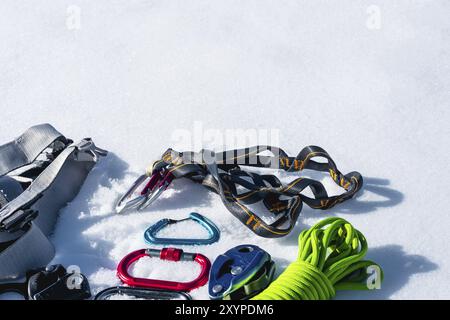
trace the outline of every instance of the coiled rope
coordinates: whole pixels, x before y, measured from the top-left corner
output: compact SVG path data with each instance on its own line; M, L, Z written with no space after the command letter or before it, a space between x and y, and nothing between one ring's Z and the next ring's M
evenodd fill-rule
M368 249L367 242L363 234L354 228L349 222L340 218L332 217L321 221L309 229L304 230L299 237L299 252L297 261L293 262L266 290L253 298L253 300L328 300L333 298L338 290L369 290L367 268L373 266L376 270L380 270L379 281L383 280L383 274L380 267L376 263L363 259Z

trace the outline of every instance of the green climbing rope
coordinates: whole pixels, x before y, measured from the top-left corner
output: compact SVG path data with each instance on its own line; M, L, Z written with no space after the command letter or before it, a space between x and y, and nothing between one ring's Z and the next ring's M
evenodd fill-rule
M348 222L343 219L334 217L322 220L314 226L303 231L299 237L299 250L298 259L294 262L264 291L252 299L257 300L325 300L332 299L335 295L337 290L367 290L373 287L368 282L378 277L380 284L384 276L381 269L377 264L371 261L363 260L368 248L367 242L363 234L357 230ZM380 272L373 278L369 279L368 267Z

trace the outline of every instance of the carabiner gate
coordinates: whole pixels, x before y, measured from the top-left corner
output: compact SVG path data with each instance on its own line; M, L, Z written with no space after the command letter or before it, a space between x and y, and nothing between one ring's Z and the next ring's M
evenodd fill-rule
M174 177L168 170L167 172L165 172L160 175L160 179L153 185L146 186L146 188L142 191L144 192L145 190L146 197L145 201L139 206L138 210L141 210L146 208L154 202L168 187L172 181L173 181Z

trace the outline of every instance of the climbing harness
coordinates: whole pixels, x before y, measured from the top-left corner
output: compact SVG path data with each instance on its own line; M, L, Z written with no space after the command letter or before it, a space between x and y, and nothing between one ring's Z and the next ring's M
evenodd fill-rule
M163 170L158 170L160 171L149 172L137 178L131 187L119 200L116 206L116 212L121 213L127 210L134 209L140 210L145 208L155 201L170 184L173 180L173 176L170 172ZM143 184L145 186L139 192L137 196L133 196Z
M296 158L290 157L281 149L269 146L258 146L250 148L233 150L217 153L206 150L197 153L193 152L177 152L171 149L167 150L163 155L161 160L155 162L148 171L146 175L142 176L121 199L117 207L119 212L131 207L141 209L153 202L155 198L153 195L160 195L172 180L184 177L201 184L219 194L226 208L245 225L259 236L271 238L286 236L293 228L302 209L303 202L315 209L328 209L353 197L362 187L363 180L359 172L352 172L345 175L338 170L334 162L325 150L316 146L309 146L303 149ZM336 184L344 189L344 193L334 196L329 196L324 186L321 182L308 178L300 177L288 184L283 184L275 175L258 174L241 169L241 167L268 168L282 169L288 172L302 171L306 169L329 173ZM274 215L275 221L269 224L247 206L262 202L267 209ZM151 180L135 198L130 198L149 176ZM309 187L314 197L310 197L301 192ZM314 157L327 159L326 163L314 161ZM273 155L264 155L269 152Z
M165 248L161 250L151 249L143 249L132 252L122 259L118 266L117 271L118 276L123 283L133 287L139 287L172 291L178 291L189 292L206 284L208 280L211 264L208 258L198 253L185 253L183 250L174 248ZM146 256L174 262L182 261L197 262L201 267L201 271L198 277L194 280L190 282L178 282L158 280L151 279L137 278L131 276L128 271L130 267L133 263Z
M272 282L275 271L275 263L271 260L271 256L267 252L255 245L240 245L217 257L212 266L210 274L209 289L209 295L212 300L240 300L249 299L263 290Z
M91 296L90 287L88 281L83 274L70 273L61 265L54 265L28 272L28 274L25 280L21 282L9 283L0 283L0 293L13 292L20 293L26 300L82 300L89 299Z
M131 287L121 287L120 286L106 289L97 294L94 300L111 300L112 297L125 297L138 299L151 300L192 300L189 294L183 292L169 291Z
M299 250L298 259L294 262L265 290L252 299L257 300L327 300L333 298L338 290L370 290L368 283L370 274L369 269L378 270L375 281L382 282L383 274L381 269L375 262L362 260L369 249L364 235L342 218L329 218L321 221L311 228L303 231L299 237Z
M54 249L47 237L52 231L56 221L59 209L63 207L76 196L88 174L100 157L106 155L106 151L97 148L91 139L87 138L78 143L74 143L65 137L50 125L44 124L32 127L16 139L0 147L0 281L24 277L27 271L35 269L47 264L54 257Z
M152 226L148 228L145 232L144 236L145 240L148 244L159 245L208 245L214 243L218 241L220 237L220 232L217 226L211 221L205 217L197 213L192 212L188 218L180 220L166 219L162 219ZM191 239L169 238L159 238L155 235L159 232L166 227L183 221L187 221L189 220L196 222L206 229L209 234L209 238L205 239Z
M9 176L3 176L1 177L0 178L0 208L6 206L8 202L12 201L13 200L19 196L24 190L24 189L21 183L15 179Z

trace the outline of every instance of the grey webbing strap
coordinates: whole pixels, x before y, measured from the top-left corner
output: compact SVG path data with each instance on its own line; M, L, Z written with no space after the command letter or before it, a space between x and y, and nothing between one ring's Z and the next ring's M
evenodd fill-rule
M54 257L54 247L48 239L37 226L32 223L30 228L23 236L18 239L10 246L0 253L0 281L5 281L23 276L25 271L44 266Z
M0 209L4 207L8 202L8 201L5 196L4 196L2 192L0 192Z
M19 137L12 141L4 145L0 146L0 176L8 173L20 167L30 164L48 147L54 142L59 139L65 140L64 136L55 129L55 128L48 124L43 124L32 127L29 129Z

